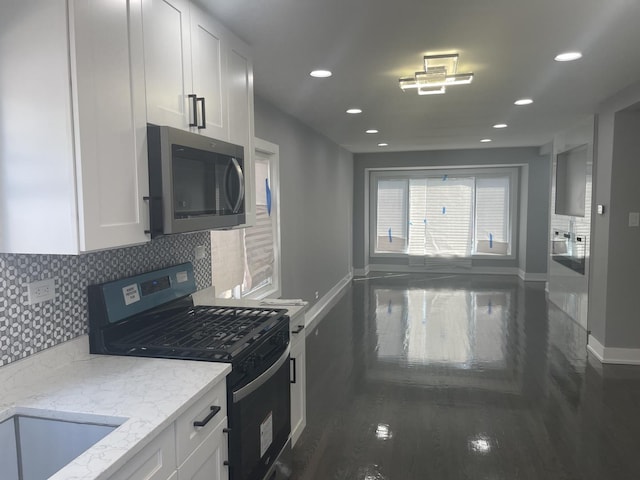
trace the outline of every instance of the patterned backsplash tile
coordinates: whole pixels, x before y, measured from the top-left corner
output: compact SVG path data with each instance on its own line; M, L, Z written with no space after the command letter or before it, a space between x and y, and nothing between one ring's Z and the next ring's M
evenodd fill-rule
M212 285L209 231L191 234L176 235L158 238L147 244L74 256L60 255L38 255L0 254L0 366L7 364L81 335L87 332L87 285L100 283L188 261L193 263L197 289L205 288ZM27 306L27 283L54 277L56 296L54 300ZM194 248L201 245L205 246L205 258L194 260Z

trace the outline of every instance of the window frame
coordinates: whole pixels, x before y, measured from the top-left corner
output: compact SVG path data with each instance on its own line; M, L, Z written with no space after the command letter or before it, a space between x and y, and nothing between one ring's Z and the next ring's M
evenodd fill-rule
M376 252L377 242L377 214L378 180L401 179L408 180L428 177L459 176L470 176L474 177L472 252L470 256L460 258L483 259L500 261L507 260L513 260L517 258L517 249L518 227L517 220L519 180L517 167L513 166L507 167L479 167L435 167L392 169L368 169L369 199L368 197L369 215L368 229L369 253L369 258L409 258L409 253L385 252ZM482 178L505 177L509 177L509 211L507 217L508 225L507 229L510 248L510 252L505 255L474 253L477 246L476 231L476 210L475 179ZM409 187L407 193L406 205L409 206ZM435 256L425 255L426 258L442 258Z

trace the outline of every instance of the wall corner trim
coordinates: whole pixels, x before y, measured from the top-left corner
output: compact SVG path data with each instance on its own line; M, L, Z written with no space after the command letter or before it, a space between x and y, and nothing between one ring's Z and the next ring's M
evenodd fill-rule
M367 276L370 272L370 266L368 265L363 268L354 268L353 271L353 275L356 276Z
M547 273L529 273L519 269L518 274L519 278L526 282L547 282L548 278Z
M624 348L606 347L599 342L593 335L589 335L588 340L587 348L602 364L617 364L640 365L640 348Z
M306 312L305 319L305 326L306 336L308 336L311 332L328 312L338 301L346 290L353 278L353 274L349 273L344 277L333 287L315 304Z

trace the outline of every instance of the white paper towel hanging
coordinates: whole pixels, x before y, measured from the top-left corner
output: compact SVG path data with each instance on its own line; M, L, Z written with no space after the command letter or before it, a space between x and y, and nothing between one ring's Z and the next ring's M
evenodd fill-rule
M244 264L245 264L242 229L236 230L221 230L211 232L212 281L216 291L221 293L242 284L244 275Z

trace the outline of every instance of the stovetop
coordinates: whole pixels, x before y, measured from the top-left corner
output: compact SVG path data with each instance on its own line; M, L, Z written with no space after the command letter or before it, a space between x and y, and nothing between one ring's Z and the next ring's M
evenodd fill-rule
M284 310L264 308L248 308L201 306L194 306L182 312L169 314L160 320L156 319L142 328L125 334L119 338L112 338L109 345L118 351L153 356L169 356L173 358L186 358L219 361L231 361L241 352L266 335L281 322L289 322Z

